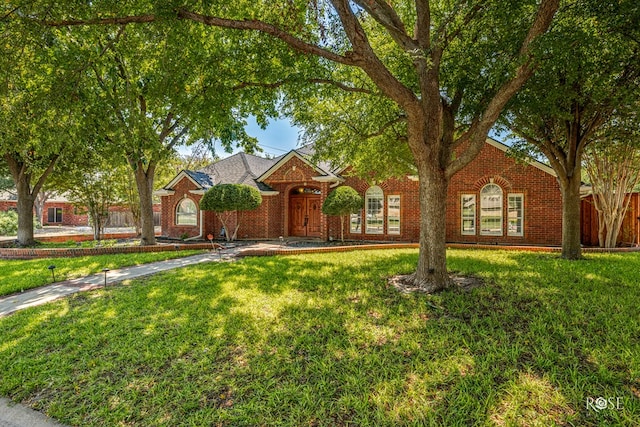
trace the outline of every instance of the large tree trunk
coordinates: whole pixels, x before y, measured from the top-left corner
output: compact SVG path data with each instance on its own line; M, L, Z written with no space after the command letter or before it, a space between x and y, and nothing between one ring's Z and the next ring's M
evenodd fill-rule
M153 165L149 165L146 171L143 164L139 161L134 172L140 200L141 239L141 245L156 245L153 217L153 195L154 169Z
M581 243L581 227L580 216L581 200L580 196L581 176L581 169L579 165L575 167L572 175L568 176L563 180L559 180L562 196L562 249L561 256L566 259L574 260L582 258Z
M35 244L34 233L34 218L33 213L35 198L30 191L29 185L25 183L17 182L17 203L18 223L17 240L19 246L31 246Z
M17 192L18 227L17 238L19 246L30 246L35 244L34 235L34 229L33 212L36 196L42 187L46 179L53 170L59 156L57 154L52 156L47 167L33 186L31 186L32 176L28 169L28 165L17 155L5 154L4 158L8 166L16 186Z
M447 271L446 260L446 204L448 181L443 171L439 170L430 162L419 168L420 190L420 249L418 263L414 278L414 283L429 293L440 291L449 287L452 283Z

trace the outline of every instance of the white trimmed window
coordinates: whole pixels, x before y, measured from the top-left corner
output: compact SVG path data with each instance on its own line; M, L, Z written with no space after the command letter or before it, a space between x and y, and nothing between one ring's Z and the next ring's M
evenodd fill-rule
M350 232L353 233L361 233L362 230L361 225L361 211L360 211L356 213L352 213L350 216Z
M382 189L376 185L368 189L365 194L365 201L366 217L365 232L368 234L384 234L384 195Z
M387 234L394 235L400 235L400 195L389 195L387 198Z
M503 235L503 193L501 188L495 184L488 184L480 190L480 235L490 235L499 236Z
M461 197L461 235L476 235L476 194L462 194Z
M508 194L508 203L507 234L510 236L523 236L523 201L524 197L523 194Z
M191 199L185 198L178 205L176 209L176 225L188 225L193 226L197 225L197 208L195 203Z

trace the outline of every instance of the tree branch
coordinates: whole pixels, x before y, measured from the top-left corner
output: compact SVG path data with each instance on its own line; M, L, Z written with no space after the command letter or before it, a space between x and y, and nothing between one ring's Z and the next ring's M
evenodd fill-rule
M430 35L431 17L429 0L416 0L416 22L414 32L414 37L422 50L426 50L430 48L431 42Z
M350 86L344 83L328 79L313 78L315 79L303 79L305 82L317 84L327 84L335 86L345 91L368 94L375 94L375 92L369 89ZM248 87L261 87L269 89L275 89L289 83L293 82L295 79L288 79L270 83L250 82L243 82L231 88L234 90L239 90Z
M146 14L144 15L139 15L120 17L85 19L77 19L54 21L48 21L44 20L40 21L44 25L53 27L74 26L99 25L123 25L155 22L158 18L152 14Z
M201 23L205 25L231 29L244 30L252 30L268 34L281 40L299 52L312 54L339 63L346 65L357 65L357 61L348 54L343 56L302 40L283 30L274 25L258 20L237 20L204 15L181 8L176 11L179 18Z
M477 15L485 6L485 1L480 1L473 6L463 17L461 25L452 32L447 35L447 28L455 16L455 14L451 14L439 27L436 32L437 39L442 38L441 49L445 49L448 44L460 35L460 34Z
M419 107L418 99L412 91L401 83L386 67L377 56L370 45L365 32L350 6L349 0L330 0L341 21L344 30L352 45L354 50L354 54L358 56L357 64L372 80L385 95L393 100L406 110Z
M404 24L393 8L385 0L354 0L354 3L361 7L381 25L387 30L396 43L405 51L412 51L420 48L416 41L411 38L407 33Z
M406 121L407 117L403 115L401 115L384 124L375 132L370 134L364 135L363 136L364 139L370 139L379 136L383 135L386 131L388 129L394 125L401 122Z
M534 71L534 66L530 51L532 42L548 29L559 6L559 0L542 0L533 23L528 32L520 48L519 57L526 59L515 71L514 76L499 87L497 91L483 112L478 116L479 120L473 132L468 135L470 143L469 147L447 167L447 176L451 177L476 157L484 145L488 133L506 104L517 92L531 76Z

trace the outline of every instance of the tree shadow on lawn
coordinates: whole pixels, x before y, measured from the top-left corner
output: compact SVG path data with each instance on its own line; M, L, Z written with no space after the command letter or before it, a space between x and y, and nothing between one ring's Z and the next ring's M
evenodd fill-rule
M151 277L135 283L66 300L0 320L0 334L8 338L0 348L0 392L30 403L69 424L97 425L123 423L164 424L403 425L565 424L586 425L636 423L640 418L638 400L632 389L638 387L638 320L628 322L637 295L637 289L621 284L630 293L611 296L608 291L621 273L606 273L624 260L606 258L606 265L589 268L583 264L517 253L504 254L475 251L449 251L450 268L485 278L486 286L468 291L454 290L435 295L402 295L385 284L387 276L412 271L416 262L415 251L366 251L343 254L247 259L231 264L201 265ZM586 397L622 396L624 410L587 411Z

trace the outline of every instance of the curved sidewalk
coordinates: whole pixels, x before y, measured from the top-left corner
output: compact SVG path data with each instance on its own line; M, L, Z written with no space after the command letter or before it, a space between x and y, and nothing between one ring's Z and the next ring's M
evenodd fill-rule
M0 318L22 309L47 303L68 295L101 287L105 285L105 273L98 273L90 276L59 282L0 298ZM206 262L213 262L232 258L236 256L238 251L235 247L217 253L213 252L134 266L108 271L106 275L106 282L107 286L126 280L154 274L160 272Z

